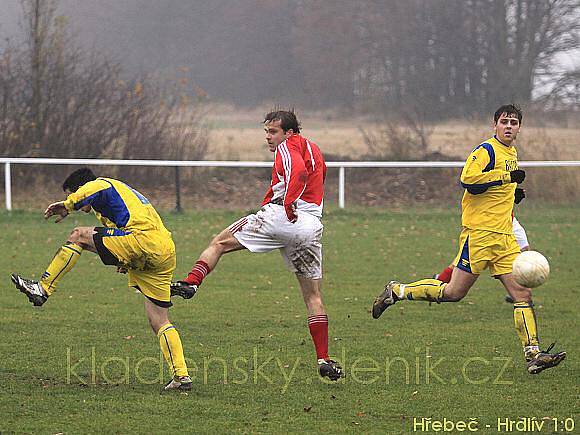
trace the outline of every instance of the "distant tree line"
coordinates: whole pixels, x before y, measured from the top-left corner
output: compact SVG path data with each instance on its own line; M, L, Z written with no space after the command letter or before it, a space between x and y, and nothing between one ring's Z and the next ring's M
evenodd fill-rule
M205 97L242 104L293 104L302 108L339 108L367 112L414 114L421 122L439 118L487 113L505 101L529 103L535 86L550 76L557 84L542 101L551 107L561 108L570 103L580 104L579 70L555 76L554 56L580 47L580 0L243 0L222 0L214 2L115 0L100 0L100 22L117 24L101 37L118 61L79 44L69 29L84 24L82 15L74 15L82 5L73 0L22 0L22 37L0 42L0 153L7 155L49 155L98 157L101 153L121 157L152 157L162 148L166 157L192 158L203 155L208 140L202 123ZM72 18L66 18L66 9L58 6L69 4Z
M580 0L258 0L202 2L159 0L152 2L125 0L121 5L111 0L101 0L115 9L117 29L125 29L130 22L131 35L111 30L107 44L125 54L134 69L152 68L166 71L180 67L187 67L192 80L214 98L248 105L281 101L314 108L337 107L366 110L384 109L397 110L401 105L421 107L430 117L485 113L504 101L530 102L534 88L549 78L553 81L557 70L554 64L556 55L579 47ZM577 101L577 74L565 77L568 98Z
M551 72L554 54L578 47L578 31L580 27L580 3L576 0L408 0L403 2L395 0L376 0L327 2L323 0L303 0L299 11L297 45L294 50L297 57L310 51L305 82L310 95L320 92L326 104L343 104L374 105L394 110L407 105L419 106L431 115L444 114L448 116L487 112L504 101L530 102L536 79ZM347 89L342 93L335 93L332 89Z

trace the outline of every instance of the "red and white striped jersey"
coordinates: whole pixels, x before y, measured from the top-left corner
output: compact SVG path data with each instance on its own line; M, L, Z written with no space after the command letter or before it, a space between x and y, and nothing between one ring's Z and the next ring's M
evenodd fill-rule
M296 210L304 211L318 217L322 217L324 186L326 174L326 165L322 154L318 146L298 134L294 134L277 146L275 153L274 165L272 171L272 178L270 187L264 198L262 205L275 201L282 201L288 217L292 221L292 205L295 204Z

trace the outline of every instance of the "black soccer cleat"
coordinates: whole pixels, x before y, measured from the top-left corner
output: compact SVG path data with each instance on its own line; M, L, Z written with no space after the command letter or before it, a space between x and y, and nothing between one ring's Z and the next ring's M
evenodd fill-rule
M333 360L328 360L319 363L318 366L319 373L321 377L327 377L332 381L336 381L341 378L345 376L341 366L337 362Z
M179 281L175 282L172 282L170 286L171 293L171 297L175 296L179 296L185 299L190 299L197 293L198 286L193 284L189 284L183 281Z
M192 388L192 381L190 377L186 376L179 377L175 376L163 389L162 392L167 391L190 391Z
M505 297L505 301L508 303L513 303L516 301L510 296L512 295L507 294Z
M15 285L18 290L26 295L31 303L35 306L41 306L47 301L48 297L44 291L40 283L36 281L24 278L17 274L11 274L11 280Z
M537 374L546 369L557 366L559 364L565 359L567 355L565 351L560 352L551 354L550 350L554 347L555 343L553 343L544 351L540 351L529 360L527 364L527 369L530 374Z
M387 308L396 303L398 299L393 291L395 285L400 285L400 283L396 281L390 281L385 287L383 292L378 296L374 300L372 308L372 317L377 320Z

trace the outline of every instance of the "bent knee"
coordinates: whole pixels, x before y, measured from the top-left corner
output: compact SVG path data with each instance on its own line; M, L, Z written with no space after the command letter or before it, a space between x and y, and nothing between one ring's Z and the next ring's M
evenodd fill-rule
M444 300L450 302L456 302L460 301L466 296L467 292L454 290L453 288L449 288L449 286L447 286L444 291L443 296Z
M92 244L92 240L94 229L91 227L75 227L71 232L67 240L69 242L74 243L83 247L83 249Z
M210 247L222 253L226 253L236 249L239 247L239 243L237 239L231 234L221 234L215 237L210 243Z
M69 236L68 241L74 243L78 243L83 241L84 237L82 229L77 227L72 230Z
M450 302L457 302L462 300L465 296L464 294L459 294L461 295L445 295L445 299Z
M225 251L227 244L226 245L226 240L220 239L218 235L217 237L213 239L210 243L210 247L216 250L221 252Z

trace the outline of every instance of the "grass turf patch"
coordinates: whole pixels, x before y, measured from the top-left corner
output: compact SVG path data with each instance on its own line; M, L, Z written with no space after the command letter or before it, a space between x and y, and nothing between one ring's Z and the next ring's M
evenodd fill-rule
M58 225L44 222L40 214L25 212L0 213L0 241L4 252L0 259L3 282L0 301L2 331L0 381L0 431L65 433L74 432L349 432L406 433L417 429L417 419L476 421L481 432L497 432L497 418L534 417L552 429L554 421L542 418L578 418L577 387L579 364L574 350L579 348L577 266L579 237L578 207L525 208L517 215L527 231L532 247L547 255L553 269L548 282L534 293L542 346L558 339L558 347L569 351L568 359L559 367L534 376L528 375L513 325L512 306L504 302L501 284L484 274L464 300L456 304L398 303L376 321L370 318L371 301L389 279L408 281L430 276L447 265L456 253L460 222L458 210L409 209L393 211L377 209L328 210L324 220L324 296L330 322L330 351L344 366L347 377L337 384L326 384L317 377L314 351L307 328L307 317L295 278L286 271L280 255L240 252L226 255L192 301L175 300L170 316L179 329L194 382L191 394L159 394L162 379L170 378L144 314L142 296L126 286L126 277L102 265L97 256L85 251L74 270L64 278L58 291L41 309L34 309L9 281L11 271L37 279L73 227L97 224L91 216L73 215ZM212 236L244 213L210 211L162 215L167 226L173 232L178 254L177 278L185 274Z

